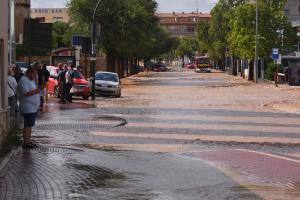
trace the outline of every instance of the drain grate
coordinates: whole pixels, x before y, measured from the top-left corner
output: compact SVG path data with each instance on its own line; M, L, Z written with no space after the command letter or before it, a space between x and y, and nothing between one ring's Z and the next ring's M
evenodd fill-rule
M67 121L57 121L59 120L48 122L50 121L40 121L37 123L35 128L38 130L89 130L108 129L113 128L121 126L125 126L128 122L124 119L119 117L111 116L93 116L93 119L88 121L83 120Z
M117 125L112 123L110 124L105 124L87 123L80 123L73 122L71 123L38 123L35 128L39 130L90 130L105 129L112 128L116 126Z
M65 147L55 146L51 146L39 145L39 148L35 149L24 149L21 147L20 147L16 150L19 152L24 152L41 153L58 153L71 154L76 152L80 152L83 150L78 149Z

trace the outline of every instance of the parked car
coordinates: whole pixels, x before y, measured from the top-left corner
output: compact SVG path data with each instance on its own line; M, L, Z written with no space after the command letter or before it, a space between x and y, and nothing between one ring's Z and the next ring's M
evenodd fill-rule
M195 63L189 63L185 65L185 68L190 69L195 69Z
M90 83L80 71L75 69L74 72L74 84L71 90L71 94L74 96L80 96L84 99L86 100L90 98L89 97L91 92Z
M89 82L84 76L81 72L75 69L74 72L74 84L70 92L73 96L77 96L81 97L86 100L89 98L90 94L90 86ZM58 78L59 68L57 67L51 66L47 66L47 69L50 73L49 85L48 90L49 94L54 94L58 99L60 94L59 93Z
M16 66L20 68L23 73L25 73L29 67L29 65L25 62L18 62L17 60L16 65Z
M52 95L59 96L58 80L57 80L58 78L59 68L54 66L47 66L47 69L50 73L49 83L48 90L48 94Z
M95 82L96 84L95 89L97 94L110 96L114 96L120 98L121 96L121 83L119 77L117 73L106 72L102 72L100 71L96 73L95 78Z
M167 70L167 68L165 64L160 62L158 64L157 62L153 68L153 71L156 72L166 72Z

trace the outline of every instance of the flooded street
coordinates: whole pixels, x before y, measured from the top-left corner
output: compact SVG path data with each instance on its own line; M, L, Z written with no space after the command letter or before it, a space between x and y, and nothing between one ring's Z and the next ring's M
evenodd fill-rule
M300 97L300 89L283 86L278 88L266 83L256 85L240 78L217 72L196 74L192 71L176 71L172 72L141 74L123 80L123 98L109 98L99 97L95 103L78 101L72 105L57 105L55 99L48 104L44 114L40 114L34 133L34 139L42 145L38 150L25 152L17 148L0 173L0 199L62 199L171 200L203 200L244 199L293 200L300 199L300 115L297 110L287 106L297 104Z

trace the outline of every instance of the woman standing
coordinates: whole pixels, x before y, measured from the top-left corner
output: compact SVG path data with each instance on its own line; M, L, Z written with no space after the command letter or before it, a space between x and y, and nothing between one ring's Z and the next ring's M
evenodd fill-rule
M8 68L8 77L7 81L8 89L7 88L8 96L8 105L9 105L11 110L10 111L12 116L16 116L18 111L17 100L17 82L15 78L13 76L14 74L12 68Z

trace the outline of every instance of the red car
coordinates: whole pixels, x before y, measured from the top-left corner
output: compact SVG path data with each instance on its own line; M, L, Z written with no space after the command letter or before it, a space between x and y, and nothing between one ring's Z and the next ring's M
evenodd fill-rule
M189 63L185 65L185 68L190 69L195 69L195 63Z
M80 96L84 98L82 99L88 99L90 95L90 84L89 82L84 76L81 72L75 69L74 72L74 77L73 82L74 80L74 85L71 90L71 94L72 94L75 96ZM59 69L57 67L51 66L47 66L47 68L50 73L49 85L48 90L49 94L56 95L54 96L59 97L59 93L58 78Z
M50 73L50 75L48 89L48 94L53 95L57 95L58 93L58 82L57 77L58 79L58 74L59 70L58 67L51 66L47 66L47 69Z
M71 94L73 94L75 96L82 96L85 100L89 99L90 93L91 91L90 87L90 83L84 76L80 71L75 69L74 72L74 84L71 90Z

